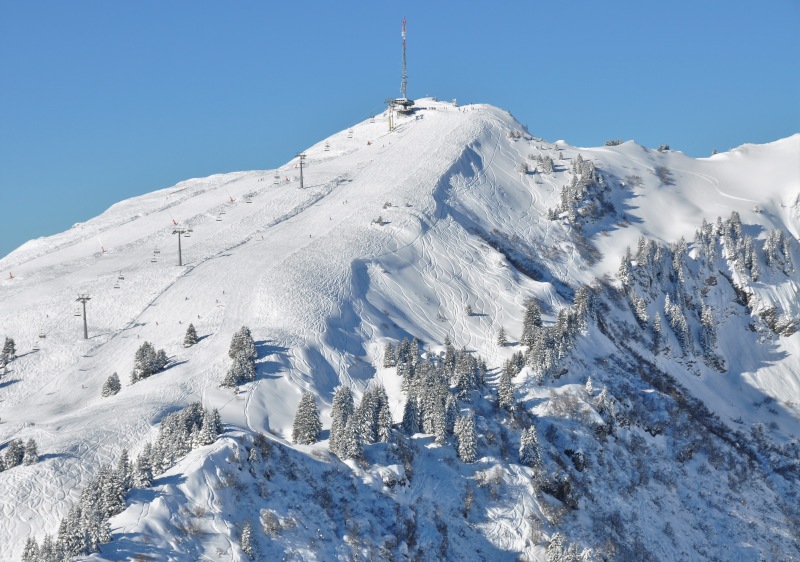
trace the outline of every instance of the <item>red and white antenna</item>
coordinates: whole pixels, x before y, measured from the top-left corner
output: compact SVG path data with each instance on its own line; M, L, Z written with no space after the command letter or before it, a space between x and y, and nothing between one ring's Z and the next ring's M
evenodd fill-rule
M407 90L407 82L406 59L406 21L405 16L402 22L402 46L403 50L402 57L402 62L403 66L402 71L401 94L401 98L407 98L406 92Z

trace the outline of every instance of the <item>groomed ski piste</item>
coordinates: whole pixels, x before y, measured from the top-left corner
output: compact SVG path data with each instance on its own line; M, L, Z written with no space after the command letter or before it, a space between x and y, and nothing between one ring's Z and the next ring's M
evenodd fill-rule
M557 529L582 548L601 548L589 539L598 524L583 507L568 516L574 531L559 529L557 518L544 521L528 470L479 448L476 464L462 464L450 446L435 446L429 436L418 435L415 477L404 482L402 468L386 461L385 444L365 446L369 463L341 462L326 451L331 399L337 385L350 385L357 398L373 380L385 384L395 422L401 422L405 400L395 368L382 368L384 344L416 336L429 354L441 352L445 338L487 360L490 371L486 396L491 397L499 368L518 350L526 298L542 302L544 324L552 324L578 287L605 277L611 285L627 246L635 251L640 234L663 244L691 241L701 224L738 212L745 229L758 238L777 227L790 236L794 271L749 283L757 306L775 305L785 318L800 318L800 177L800 134L765 145L748 145L698 160L676 151L657 152L632 142L597 148L579 148L534 137L507 112L482 103L458 107L426 97L389 132L385 113L307 148L302 190L296 159L275 170L230 173L198 179L118 203L99 216L58 235L30 241L0 261L0 334L15 338L18 355L0 381L0 443L35 438L42 461L0 472L0 560L19 560L26 537L57 533L59 524L103 463L116 463L123 448L135 456L166 415L196 401L220 411L225 432L214 444L196 449L147 488L130 492L126 510L110 520L114 539L90 560L247 560L239 544L242 522L268 508L287 524L279 537L258 537L261 559L346 560L362 547L307 503L320 479L350 489L348 517L370 519L360 527L373 545L386 544L399 506L435 511L451 532L445 549L427 559L546 560L547 540ZM662 357L657 364L731 428L765 425L770 443L787 447L800 435L800 335L745 329L757 321L755 309L751 321L721 320L718 346L727 363L724 373ZM636 501L642 521L654 520L653 531L638 538L657 559L687 560L716 547L721 560L798 559L797 528L774 506L787 499L784 488L749 488L725 504L723 492L707 492L719 500L717 516L684 512L686 505L645 495L621 498L614 483L603 482L592 500L618 504ZM580 237L564 218L550 219L577 155L593 163L609 186L614 212L586 225ZM515 379L518 400L537 416L554 415L548 404L556 393L581 394L587 376L602 378L602 364L593 361L608 342L592 331L576 347L575 370L539 385L526 367ZM275 472L269 495L250 497L247 486L221 485L238 448L256 433L263 433L302 476L291 479ZM256 380L233 390L219 387L229 365L230 338L242 325L251 328L258 352ZM313 392L322 415L323 441L311 446L291 445L292 422L302 392ZM171 359L167 370L130 385L135 351L147 340ZM504 467L501 490L493 495L481 488L470 516L461 516L463 483L496 466ZM723 478L704 466L687 464L675 496L703 495L708 480ZM521 173L519 163L550 155L556 165L552 173ZM116 371L124 385L117 395L101 399L101 386ZM89 338L84 340L77 295L86 293ZM196 327L200 342L186 349L181 344L189 322ZM176 225L193 231L181 240L183 266L178 265ZM411 546L393 546L386 559L412 552ZM509 333L510 344L501 348L496 341L501 326ZM433 539L427 526L418 530L417 545ZM387 471L405 484L386 487ZM712 530L691 528L705 518ZM464 408L489 408L481 401Z

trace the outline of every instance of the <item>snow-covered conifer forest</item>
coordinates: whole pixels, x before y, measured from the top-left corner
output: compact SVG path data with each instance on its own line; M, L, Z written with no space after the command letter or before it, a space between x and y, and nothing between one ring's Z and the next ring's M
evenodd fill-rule
M0 261L0 403L0 560L33 562L63 560L531 560L553 562L585 560L800 560L800 135L695 159L665 145L653 149L616 139L594 149L539 138L507 112L488 105L457 106L426 97L389 132L385 113L307 147L302 190L297 159L277 168L204 177L118 203L99 216L60 234L30 241ZM178 266L176 226L183 228L182 261ZM88 296L86 340L79 294Z

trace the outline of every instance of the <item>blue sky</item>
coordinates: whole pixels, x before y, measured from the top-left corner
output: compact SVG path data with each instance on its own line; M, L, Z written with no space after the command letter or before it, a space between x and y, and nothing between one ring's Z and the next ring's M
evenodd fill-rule
M408 18L409 96L491 103L509 110L536 135L581 146L595 146L610 138L633 139L649 147L663 143L697 157L750 142L768 142L800 131L800 74L798 70L800 1L780 0L757 3L736 1L494 2L461 1L351 2L107 2L11 2L0 2L0 195L0 257L29 239L59 232L96 215L119 200L169 186L184 179L228 171L272 168L289 160L296 152L382 109L384 98L400 95L400 20Z

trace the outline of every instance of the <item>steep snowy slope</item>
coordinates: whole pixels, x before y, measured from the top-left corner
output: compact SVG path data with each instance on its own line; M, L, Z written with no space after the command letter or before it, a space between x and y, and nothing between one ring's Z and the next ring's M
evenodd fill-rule
M17 356L0 382L0 441L35 438L43 461L2 471L0 559L19 559L26 537L53 533L103 463L116 462L122 450L139 451L164 415L195 401L219 410L227 433L217 444L196 450L155 482L154 491L136 490L129 497L130 508L110 521L116 539L100 551L112 560L143 552L159 559L240 559L241 506L273 510L284 520L314 519L302 506L321 478L355 490L356 506L373 506L371 537L397 556L414 549L377 540L392 533L393 510L441 496L435 521L420 531L419 544L452 525L449 546L440 556L467 560L479 550L487 560L545 557L544 539L559 528L553 517L534 533L543 508L527 470L490 454L473 468L464 468L451 451L418 439L415 479L387 490L379 469L399 472L382 445L371 446L364 464L340 463L320 445L289 450L287 442L301 391L315 394L327 429L333 389L344 383L360 395L374 378L386 385L395 422L401 420L406 399L394 369L382 367L384 345L415 335L430 352L439 352L447 336L497 368L517 350L526 298L541 302L546 326L572 301L577 288L616 273L627 245L635 252L640 235L667 244L692 239L700 224L739 213L745 231L763 241L771 229L781 229L794 240L788 247L795 269L781 274L766 271L759 282L732 271L737 291L754 294L719 331L718 346L726 359L726 374L688 363L672 351L652 361L730 427L768 425L768 443L795 444L800 430L800 334L778 336L762 326L744 330L770 304L786 319L799 319L800 136L698 160L673 152L654 152L631 142L611 147L581 149L532 138L508 113L484 104L460 108L427 99L390 134L385 115L355 126L308 148L302 191L295 161L277 170L235 173L185 181L173 187L119 203L100 216L53 237L32 241L0 261L0 329L17 341ZM617 369L595 361L623 349L610 334L590 326L578 344L567 377L547 377L540 386L530 366L516 378L519 400L538 416L553 416L551 392L577 392L588 376L610 381ZM245 466L236 452L258 433L265 433L284 463L295 464L302 476L273 476L281 485L271 501L254 493L256 481L221 487L221 472ZM316 519L269 541L272 554L289 553L300 559L348 558L359 546ZM236 392L218 387L230 363L227 352L232 334L249 325L258 349L257 378ZM580 217L558 208L581 160L592 162L600 182L586 191L601 190L606 205ZM767 532L764 542L728 552L743 559L758 559L776 545L791 560L799 553L790 517L776 514L769 531L758 526L748 538ZM484 515L451 522L450 513L463 503L462 483L496 466L504 467L503 488L492 497L483 488L477 502ZM128 381L136 349L146 340L167 351L171 366L165 371L133 385ZM797 487L795 480L746 496L745 518L775 510L776 500ZM588 531L569 534L571 541L596 550L589 507L583 506L569 523ZM486 399L469 406L485 418L484 436L500 431ZM118 395L101 399L100 388L112 372L118 372L124 386ZM83 341L77 294L88 294L89 339ZM521 173L521 163L537 166L537 157L553 159L553 172ZM181 346L188 323L194 323L201 341L190 349ZM176 224L193 230L182 242L183 266L178 266ZM719 506L719 528L731 533L740 524L726 521L727 506ZM638 497L648 518L659 512L653 497ZM682 559L692 543L678 539L673 559ZM514 344L500 348L495 342L502 326ZM615 486L598 484L597 496L609 497ZM695 542L727 542L724 533ZM192 520L201 520L197 533L185 529ZM700 479L703 471L694 467L687 477ZM663 301L648 302L650 317ZM737 297L732 288L718 298ZM626 318L621 310L606 318Z

